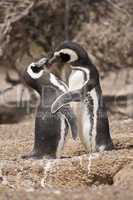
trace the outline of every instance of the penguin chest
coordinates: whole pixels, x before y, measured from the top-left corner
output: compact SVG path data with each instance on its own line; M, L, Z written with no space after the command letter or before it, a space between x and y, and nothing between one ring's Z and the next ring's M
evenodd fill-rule
M69 82L69 89L70 91L73 90L79 89L83 86L84 82L84 73L82 71L78 70L76 71L72 71L71 75L70 73Z

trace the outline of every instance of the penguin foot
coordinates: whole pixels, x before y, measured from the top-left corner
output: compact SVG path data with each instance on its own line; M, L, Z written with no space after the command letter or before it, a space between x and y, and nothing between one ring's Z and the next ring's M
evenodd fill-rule
M35 152L30 152L32 153L22 155L21 158L24 159L42 159L43 157L43 155L41 154L39 154Z
M114 147L113 143L108 144L110 145L101 145L96 147L96 151L100 152L113 150L114 148Z

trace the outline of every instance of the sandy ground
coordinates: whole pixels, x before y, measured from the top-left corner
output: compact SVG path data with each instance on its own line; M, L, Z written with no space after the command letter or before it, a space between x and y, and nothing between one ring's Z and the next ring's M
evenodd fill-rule
M133 200L133 123L133 119L124 114L113 112L118 110L118 103L114 108L112 113L109 114L110 126L115 147L113 151L92 154L92 155L86 153L79 140L74 143L69 136L63 152L64 159L49 160L45 159L37 160L23 160L19 157L23 154L28 152L32 149L34 132L34 120L35 112L30 115L26 115L26 112L24 108L17 108L13 103L13 107L9 107L9 108L0 102L0 122L1 120L0 129L0 199L4 200L9 199L17 200L22 199L26 200L35 199L43 199L52 200L56 199L60 200L64 199L85 200L93 199L97 200L102 199ZM121 85L121 81L118 81L118 77L114 78L117 82L118 86L114 87L111 86L111 81L114 74L108 76L102 84L104 89L104 93L109 94L116 94L116 87L118 93L122 94L126 92L132 92L132 83L130 79L126 86ZM128 106L120 107L121 111L125 110L125 113L131 114L133 102L128 102ZM16 88L8 93L7 99L11 101L15 101ZM2 79L4 79L2 75L1 80L1 90L7 86ZM121 80L122 75L119 75L119 79ZM4 114L4 120L3 117L3 112Z

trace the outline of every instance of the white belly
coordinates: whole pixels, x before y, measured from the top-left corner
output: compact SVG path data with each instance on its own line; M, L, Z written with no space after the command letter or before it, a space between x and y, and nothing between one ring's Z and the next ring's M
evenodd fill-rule
M81 103L82 122L82 132L80 133L80 137L85 147L89 152L92 151L92 152L96 151L96 143L97 127L97 115L98 105L98 101L97 94L95 89L94 89L90 92L89 93L90 95L93 100L93 106L94 104L93 111L93 123L92 123L90 114L88 113L88 109L86 104Z
M87 150L87 151L91 151L91 138L92 140L91 133L91 128L92 124L91 126L90 114L88 113L88 109L86 105L83 103L81 103L81 114L82 126L82 130L79 135L82 142Z
M94 107L93 111L93 115L94 119L93 120L92 135L92 150L95 151L96 149L96 142L97 128L97 115L98 107L99 107L97 94L95 89L93 89L90 93L91 96L93 100Z
M84 76L83 72L79 70L80 71L72 71L71 75L70 73L69 82L69 90L72 91L78 89L82 87L84 83ZM78 130L78 134L80 137L82 130L82 126L81 115L80 106L80 102L73 102L72 104L71 102L72 109L73 107L74 113L76 114L77 120Z
M63 148L64 147L65 139L66 128L66 124L64 115L61 115L61 119L60 134L60 140L59 140L57 149L56 153L56 157L59 158L61 157Z
M88 151L95 151L96 145L96 137L97 131L96 133L97 119L98 101L96 91L94 88L91 92L89 92L93 100L94 105L93 114L94 118L93 122L93 126L91 128L90 114L89 116L88 110L85 104L81 102L79 103L73 103L71 104L77 117L78 123L78 133L82 142L87 150ZM82 71L73 71L70 76L69 81L69 90L73 90L80 89L84 84L84 75Z

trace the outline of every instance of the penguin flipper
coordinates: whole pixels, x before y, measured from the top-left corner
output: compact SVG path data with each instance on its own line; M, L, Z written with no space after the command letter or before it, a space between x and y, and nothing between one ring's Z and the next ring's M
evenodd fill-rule
M63 94L58 97L57 98L53 103L51 107L51 112L54 113L55 113L66 104L69 104L71 102L77 102L81 101L81 90L79 89L80 90L70 91Z
M75 114L74 113L72 109L69 105L67 106L68 105L65 106L60 109L60 111L65 117L67 123L71 130L72 137L75 141L77 137L78 128L77 130L77 119Z

